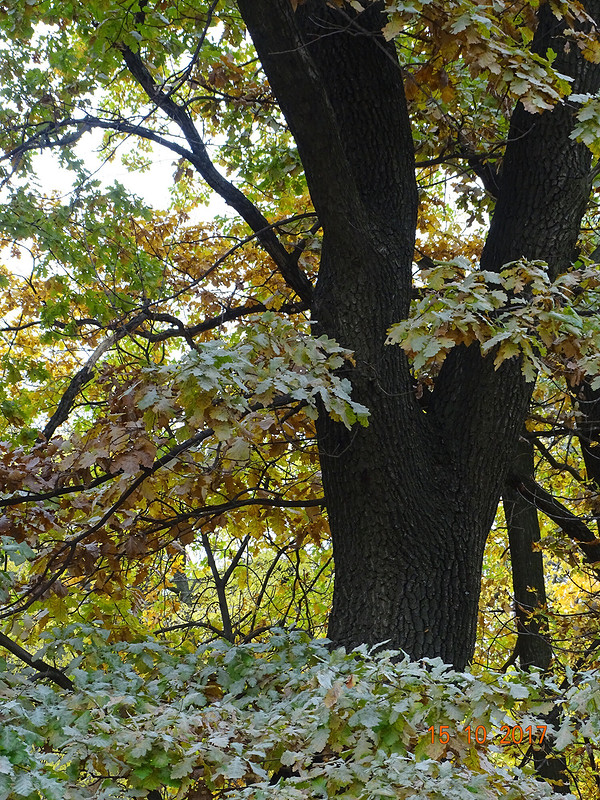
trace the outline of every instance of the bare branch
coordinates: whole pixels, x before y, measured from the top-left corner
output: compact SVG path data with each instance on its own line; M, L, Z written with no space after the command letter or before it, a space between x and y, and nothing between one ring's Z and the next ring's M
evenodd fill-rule
M41 659L35 659L23 648L3 633L0 632L0 645L26 664L36 670L40 673L39 678L47 678L51 680L62 688L67 689L73 689L73 682L61 671Z
M573 513L542 487L532 478L521 476L513 477L510 482L519 493L560 527L565 534L578 543L588 562L597 565L600 561L600 542L582 519Z
M201 537L202 542L215 585L223 627L223 637L229 641L233 642L233 631L231 619L226 593L226 589L227 579L220 575L208 536L202 532ZM238 552L240 557L244 551L250 536L246 536Z
M232 183L222 176L214 166L196 127L186 109L176 104L171 97L159 87L138 53L134 53L128 46L120 44L119 48L131 74L144 90L150 99L176 123L183 133L191 150L186 156L210 187L215 191L233 208L238 212L256 234L259 241L272 258L289 286L304 300L309 302L312 295L312 284L304 273L299 269L296 259L287 251L274 233L265 217L253 203Z
M551 452L540 440L538 436L534 433L527 437L550 465L559 472L567 472L573 476L579 483L585 483L584 479L578 471L571 465L565 462L560 462L556 459L554 457Z
M94 374L93 368L99 359L117 342L147 319L147 312L143 312L121 326L120 329L106 339L96 348L82 369L77 372L70 382L60 401L56 410L46 425L43 432L45 439L49 440L60 425L65 422L82 387L92 379Z

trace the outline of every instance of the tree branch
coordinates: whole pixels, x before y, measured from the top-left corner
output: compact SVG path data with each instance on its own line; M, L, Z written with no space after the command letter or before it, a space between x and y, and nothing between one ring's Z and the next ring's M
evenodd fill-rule
M226 588L227 580L221 576L207 535L202 532L201 537L202 542L215 585L223 628L223 637L233 643L233 631L230 613L226 593ZM242 553L249 539L247 535L238 552Z
M56 410L49 420L44 429L43 434L47 441L52 437L59 425L66 421L81 388L93 378L94 372L93 367L101 357L106 352L117 342L147 319L147 312L142 312L128 322L121 325L117 331L102 342L94 351L82 369L77 372L70 382L60 401Z
M39 678L47 678L51 680L62 688L70 690L74 688L73 682L61 671L41 659L35 659L23 648L4 634L0 632L0 645L26 664L36 670L40 673Z
M254 304L227 309L220 314L195 325L186 327L176 318L168 314L162 314L148 313L148 319L159 321L172 322L174 327L155 333L144 331L137 331L137 335L151 342L159 342L178 336L183 337L187 340L201 333L219 326L226 322L234 320L246 315L268 311L267 307L261 303ZM277 309L278 312L293 313L300 313L306 310L308 306L303 302L297 303L285 303Z
M509 482L521 495L560 527L565 534L578 543L588 562L594 565L600 563L600 541L595 536L583 520L573 513L542 487L532 478L521 476L513 476Z
M132 76L144 90L148 96L171 120L177 124L184 135L191 150L186 156L210 187L238 212L256 234L259 241L274 261L285 280L301 299L309 302L312 295L312 284L304 273L300 270L294 257L286 250L273 231L267 220L259 210L236 186L221 175L214 166L197 129L186 109L176 104L172 98L159 87L138 53L134 53L127 45L120 44L118 47Z
M567 472L573 476L579 483L584 483L584 480L580 473L572 466L565 462L560 462L556 459L554 457L549 449L542 443L537 435L537 432L534 432L526 437L541 454L550 465L559 472Z

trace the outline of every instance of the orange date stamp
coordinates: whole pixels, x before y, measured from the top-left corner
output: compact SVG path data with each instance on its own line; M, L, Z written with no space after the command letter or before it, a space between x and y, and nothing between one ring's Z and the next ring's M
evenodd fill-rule
M468 744L476 743L481 745L487 743L488 739L499 737L499 744L503 745L516 744L542 744L547 729L547 725L529 725L525 727L518 725L510 726L505 724L500 727L499 733L489 732L485 725L479 725L474 727L467 725L463 729L467 736ZM446 745L451 742L452 733L449 725L440 725L436 727L432 725L428 729L431 743L439 742Z

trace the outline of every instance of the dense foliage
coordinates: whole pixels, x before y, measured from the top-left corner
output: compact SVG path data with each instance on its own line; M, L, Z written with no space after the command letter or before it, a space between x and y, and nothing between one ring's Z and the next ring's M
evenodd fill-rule
M0 686L2 727L0 766L0 793L15 800L40 796L53 800L146 796L148 789L170 787L173 797L305 798L320 797L365 798L508 798L512 800L553 796L549 785L532 777L533 751L549 729L541 714L558 704L565 713L556 735L559 750L570 744L579 759L588 740L600 733L599 689L597 675L588 672L560 687L538 675L457 673L439 660L417 664L392 652L370 655L365 649L348 654L308 640L305 635L276 633L266 644L167 649L155 642L107 644L96 629L78 630L68 625L61 640L45 636L45 656L78 652L67 671L76 686L67 697L54 687L30 684L24 676L7 675ZM274 787L273 773L282 780Z
M373 411L354 390L352 348L311 327L312 296L323 246L323 226L309 193L301 156L234 0L162 2L8 0L0 5L0 178L2 182L0 292L0 647L0 800L68 800L140 797L206 800L211 797L510 798L549 798L553 788L538 778L542 727L581 798L600 798L599 604L600 374L597 169L591 171L589 200L568 267L525 256L493 270L480 268L485 233L493 212L515 106L538 118L557 109L573 114L570 141L600 156L600 101L596 92L573 92L573 78L557 69L557 52L533 47L539 2L455 1L388 0L380 44L396 43L415 145L418 206L410 315L395 319L378 345L407 354L413 393L425 416L444 362L459 349L476 348L497 371L517 364L533 396L521 441L529 450L531 471L510 473L483 562L477 646L471 672L364 648L350 652L323 645L332 600L333 558L315 427L317 418L335 420L353 439L368 426ZM544 569L518 586L511 576L510 526L513 490L532 513ZM550 3L569 46L592 66L600 62L594 3ZM522 636L541 639L553 652L539 672L526 672ZM356 35L371 0L333 1ZM226 200L228 212L210 205L211 190ZM162 171L172 176L167 186L152 177ZM307 3L285 0L295 15Z

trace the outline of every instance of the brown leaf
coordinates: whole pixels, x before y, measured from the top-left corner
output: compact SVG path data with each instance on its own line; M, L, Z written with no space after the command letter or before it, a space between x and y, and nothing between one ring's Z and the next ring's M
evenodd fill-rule
M134 557L145 555L147 551L147 546L145 540L141 537L137 535L132 535L126 540L123 550L125 554L130 558L136 558Z
M344 690L344 684L340 681L335 681L334 683L326 693L323 701L325 706L328 708L332 708L337 702L342 694Z
M132 452L124 452L115 457L112 463L112 470L115 472L121 471L127 475L134 475L139 471L140 465L140 453L136 451Z
M63 598L67 596L70 590L59 580L55 580L51 587L51 591L58 597Z
M135 443L137 448L136 452L138 456L140 466L149 468L153 465L156 454L156 445L148 439L143 439Z

